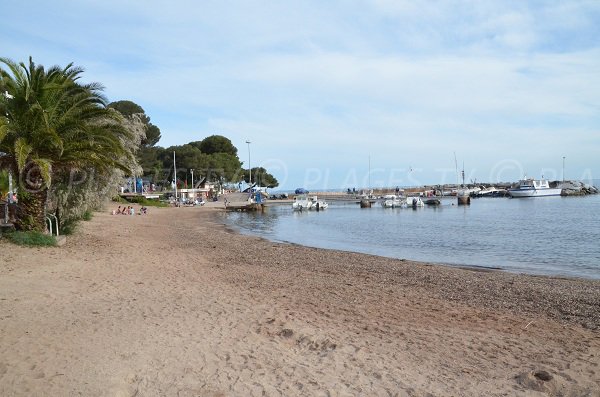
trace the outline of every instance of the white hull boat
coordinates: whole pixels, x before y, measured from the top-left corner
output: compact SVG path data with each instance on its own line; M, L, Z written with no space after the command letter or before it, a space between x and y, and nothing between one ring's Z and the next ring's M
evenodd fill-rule
M407 206L406 200L402 197L401 197L394 195L386 195L384 196L383 197L383 201L381 201L381 203L382 207L387 208L406 208Z
M314 210L318 211L327 209L329 204L322 200L318 200L316 196L314 196L312 200L312 204L309 209L310 210Z
M328 203L322 200L318 200L317 196L307 197L309 196L297 196L292 204L292 209L295 211L316 210L317 211L324 210L328 208Z
M524 179L519 181L519 185L517 188L509 189L508 192L511 197L516 198L534 197L557 196L561 196L562 188L550 188L548 181L543 179L539 180L535 180L530 178L531 179Z
M292 209L295 211L302 211L309 210L312 205L312 201L306 196L296 196L292 204Z
M425 205L421 198L419 197L408 197L406 200L407 206L410 207L416 208L419 207L424 207Z

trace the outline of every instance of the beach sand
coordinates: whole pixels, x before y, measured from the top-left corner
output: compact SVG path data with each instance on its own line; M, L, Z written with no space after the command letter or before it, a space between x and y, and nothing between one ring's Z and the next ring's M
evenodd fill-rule
M528 276L500 272L437 266L351 253L276 243L231 232L219 223L217 210L209 208L150 209L148 216L114 216L99 212L60 248L22 248L0 240L0 396L493 396L600 396L600 281Z

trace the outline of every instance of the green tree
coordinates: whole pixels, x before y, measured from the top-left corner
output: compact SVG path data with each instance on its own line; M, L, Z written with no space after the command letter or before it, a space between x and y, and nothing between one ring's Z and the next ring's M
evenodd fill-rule
M237 157L237 149L228 138L218 135L213 135L206 138L201 141L195 142L190 143L190 144L199 148L203 153L211 155L217 153L226 153Z
M46 209L49 190L54 176L73 170L90 168L102 171L116 168L129 171L125 161L133 156L123 144L129 133L122 123L122 116L106 108L101 85L96 83L82 84L78 82L84 70L71 64L63 68L54 66L46 70L42 65L36 65L30 57L28 65L0 57L0 63L7 67L0 69L0 97L0 168L5 168L17 175L17 182L19 189L19 208L17 214L17 227L23 230L44 230Z
M256 185L264 186L270 188L274 188L279 186L278 180L272 175L268 173L266 169L262 167L256 167L252 169L252 180L253 184L258 184ZM248 184L250 175L247 169L244 172L244 179Z
M158 127L150 122L150 117L146 115L145 111L140 105L128 100L122 100L118 101L112 102L107 106L114 109L127 118L133 118L138 117L145 126L146 137L142 141L142 151L147 147L155 146L161 138L161 132Z

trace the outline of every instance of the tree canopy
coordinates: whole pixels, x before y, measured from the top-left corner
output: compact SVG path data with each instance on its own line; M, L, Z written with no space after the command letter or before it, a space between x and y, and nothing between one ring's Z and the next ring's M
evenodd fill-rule
M184 175L192 176L190 170L194 169L195 182L205 177L211 181L217 181L223 184L236 184L241 181L249 182L248 171L242 168L242 163L237 155L237 149L228 138L218 135L212 135L200 141L195 141L182 145L173 146L166 148L159 147L143 148L138 154L140 164L143 168L145 176L151 178L156 183L163 183L173 180L173 152L175 152L178 171L178 180ZM253 182L260 182L263 186L274 187L278 186L278 180L261 167L253 169Z
M189 143L199 148L202 152L206 154L225 153L237 156L237 149L228 138L218 135L214 135L207 137L201 141Z
M256 167L252 169L252 183L260 186L264 186L270 188L274 188L279 186L278 180L272 175L268 173L266 169L262 167ZM248 183L250 182L250 174L248 170L244 170L244 181Z
M145 111L140 105L128 100L121 100L119 101L111 102L108 107L115 109L125 117L130 119L138 117L145 126L145 137L142 141L142 147L151 147L157 144L161 137L161 133L160 128L150 122L150 117L146 115Z

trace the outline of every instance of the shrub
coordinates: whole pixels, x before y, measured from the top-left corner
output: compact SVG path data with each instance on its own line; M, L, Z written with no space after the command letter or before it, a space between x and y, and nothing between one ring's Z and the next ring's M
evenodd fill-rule
M118 195L117 195L112 198L112 201L117 203L126 204L129 202L120 196Z
M92 219L93 215L92 211L88 210L82 215L82 219L85 221L90 221Z
M60 230L60 234L65 235L72 235L76 230L78 226L80 220L75 218L69 218L69 219L62 221L59 228Z

